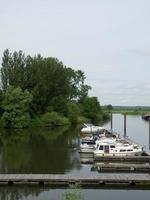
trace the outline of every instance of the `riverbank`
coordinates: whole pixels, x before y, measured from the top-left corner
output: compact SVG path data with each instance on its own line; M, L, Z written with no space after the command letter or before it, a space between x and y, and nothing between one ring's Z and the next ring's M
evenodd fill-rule
M150 110L145 110L147 111L143 110L144 111L140 110L141 111L137 110L112 110L112 113L116 114L114 113L119 114L133 115L143 115L149 112L150 112Z
M109 110L109 111L104 109L103 111L107 113L121 114L132 115L143 115L149 113L150 113L150 110L121 110L115 109Z

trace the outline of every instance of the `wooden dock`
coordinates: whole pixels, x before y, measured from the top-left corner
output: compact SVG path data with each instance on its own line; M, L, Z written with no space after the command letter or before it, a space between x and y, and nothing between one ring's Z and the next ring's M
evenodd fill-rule
M125 172L140 173L150 173L150 165L149 163L145 164L140 164L142 163L137 164L129 163L96 163L94 164L95 170L97 170L99 172Z
M73 175L69 175L59 174L55 175L45 174L0 174L0 184L3 185L23 184L40 184L44 185L61 186L67 186L71 184L78 184L82 186L91 186L110 185L121 185L119 184L128 185L138 185L142 186L146 185L150 185L150 175L148 174L108 174L88 175L79 175L81 174Z
M121 156L112 156L107 155L103 156L96 156L94 157L94 161L99 162L97 161L103 162L101 161L107 162L105 161L110 162L114 162L112 161L117 162L127 162L140 163L138 162L145 163L150 163L150 156L123 156L125 157Z
M100 162L123 162L140 163L150 163L150 151L147 151L145 155L141 156L111 156L108 154L109 155L99 156L94 156L94 155L93 151L92 153L86 152L83 153L79 152L80 154L81 163L83 160L83 163L87 161L87 163Z

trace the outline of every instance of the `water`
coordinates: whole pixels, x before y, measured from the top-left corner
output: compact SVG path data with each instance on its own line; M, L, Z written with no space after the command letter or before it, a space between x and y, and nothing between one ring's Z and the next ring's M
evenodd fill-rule
M60 189L41 189L37 187L38 188L28 188L24 187L18 188L12 187L10 188L6 188L0 189L0 199L3 200L63 200L63 198L62 198L64 195L68 190ZM82 199L87 200L114 200L118 199L125 200L139 200L143 199L145 200L149 200L150 194L150 190L124 190L116 189L118 190L106 189L83 189L79 191L81 194Z
M63 127L65 128L49 129L30 129L14 131L8 130L0 130L0 173L31 173L68 174L86 174L87 176L92 173L94 174L98 174L98 172L93 170L93 164L82 164L79 155L77 151L79 140L78 140L80 132L79 128L71 127L72 128ZM61 200L63 195L66 190L61 189L39 188L41 187L31 186L8 187L0 187L0 199L5 200L35 200L33 199L42 200ZM132 187L131 190L124 190L120 189L116 190L108 189L82 189L81 192L84 197L84 200L96 200L100 199L105 200L115 200L119 198L137 200L142 198L145 199L149 199L150 194L150 190L135 190L134 191ZM127 116L127 135L134 140L148 148L149 144L148 122L141 119L141 116ZM113 130L123 135L123 115L115 114L113 117ZM110 129L110 122L103 125Z
M140 115L127 115L126 118L126 127L127 136L137 142L144 146L148 149L149 149L149 123L147 121L143 120L142 120ZM123 135L124 129L124 116L120 114L113 114L113 130L116 132L121 133L119 134ZM109 122L104 125L104 126L110 129L110 122Z

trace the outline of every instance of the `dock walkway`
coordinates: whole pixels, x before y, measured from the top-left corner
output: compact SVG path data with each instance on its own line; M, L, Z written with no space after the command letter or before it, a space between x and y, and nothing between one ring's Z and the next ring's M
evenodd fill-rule
M88 186L106 184L121 184L140 185L150 185L150 175L148 174L108 174L88 175L79 175L81 174L75 175L71 175L57 174L53 175L47 174L0 174L0 183L1 185L5 185L10 184L8 185L19 184L47 184L55 186L65 185L66 186L70 184L79 184L84 186Z

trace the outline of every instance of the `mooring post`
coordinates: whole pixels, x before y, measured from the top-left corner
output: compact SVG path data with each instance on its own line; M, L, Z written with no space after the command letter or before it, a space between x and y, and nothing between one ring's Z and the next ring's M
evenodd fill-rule
M149 118L149 151L150 149L150 116Z
M111 119L111 132L113 128L113 116L111 111L110 115Z
M126 137L126 114L124 114L124 137Z

